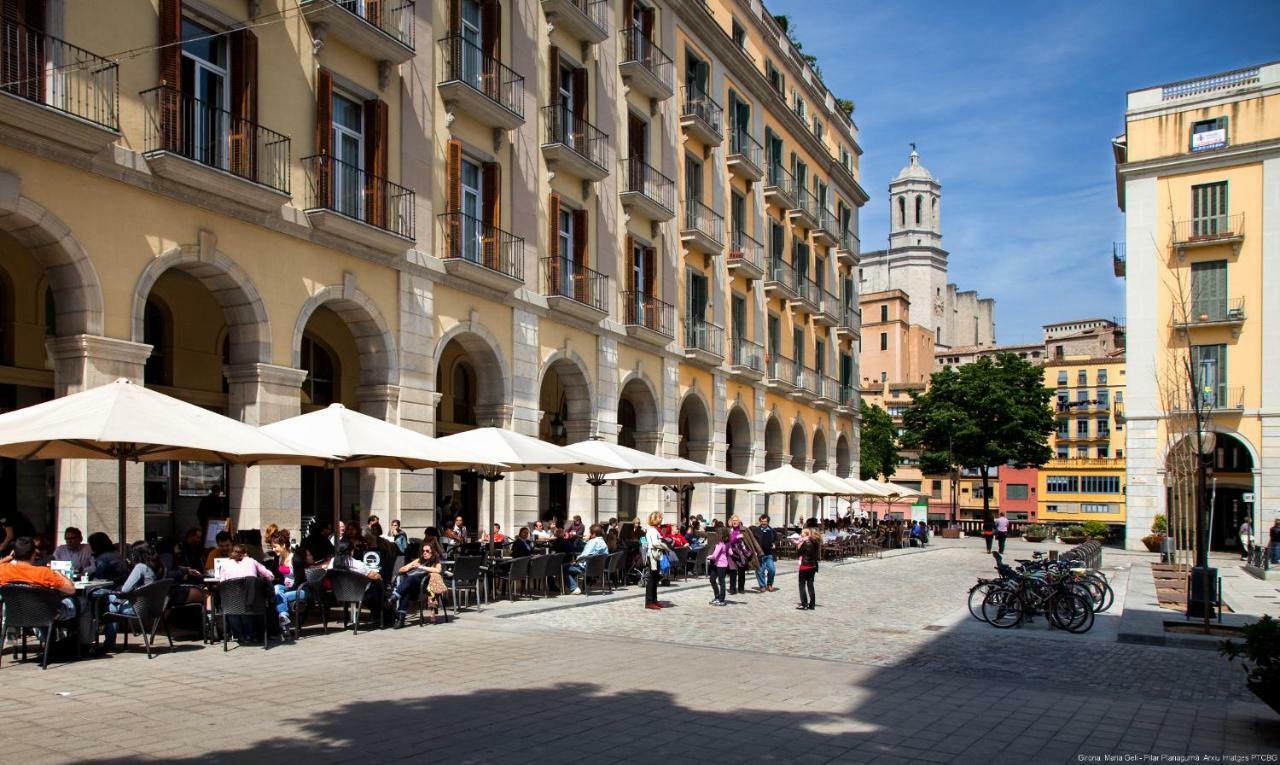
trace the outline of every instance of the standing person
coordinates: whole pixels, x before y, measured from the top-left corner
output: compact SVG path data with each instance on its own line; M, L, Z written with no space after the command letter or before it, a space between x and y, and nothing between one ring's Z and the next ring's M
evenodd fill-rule
M745 593L745 585L746 571L754 554L748 542L748 537L744 532L740 518L736 514L729 519L729 532L728 539L730 544L729 593L734 594Z
M762 514L759 518L759 524L751 529L751 534L760 550L760 554L756 570L757 590L761 592L775 592L774 582L776 571L775 549L777 540L776 531L769 525L770 519L767 514Z
M662 540L659 527L663 520L663 513L659 511L652 511L648 517L648 526L646 533L648 574L646 584L645 608L656 610L664 607L657 600L658 583L660 576L661 560L670 550L669 546Z
M998 543L998 551L1002 556L1005 551L1005 546L1009 529L1009 521L1004 511L1001 511L999 515L994 522L994 536Z
M995 531L995 522L989 518L984 516L982 533L986 546L986 551L989 555L992 551L992 547Z
M797 556L799 563L799 591L800 603L796 610L814 610L816 606L814 583L821 556L821 548L820 535L813 529L806 528L801 531L802 540L797 550Z
M730 574L731 557L730 552L731 543L728 533L720 537L712 551L707 557L708 573L713 590L713 598L709 605L720 606L726 606L725 585L726 574Z
M1247 516L1239 526L1239 539L1241 547L1241 552L1242 560L1247 560L1251 551L1252 533L1252 526L1249 518Z
M1272 564L1280 564L1280 518L1275 519L1269 532L1270 552L1270 560Z
M407 550L408 540L407 534L401 529L401 521L393 518L390 522L390 531L387 538L395 545L401 555Z

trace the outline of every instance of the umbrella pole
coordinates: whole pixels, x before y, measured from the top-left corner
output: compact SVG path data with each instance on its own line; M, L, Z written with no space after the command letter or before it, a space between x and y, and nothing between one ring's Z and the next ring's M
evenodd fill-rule
M341 495L340 476L340 469L337 463L333 463L332 468L333 521L332 528L332 532L334 536L334 552L336 557L337 548L341 541L339 533Z
M495 519L495 505L496 483L498 479L496 473L489 473L486 476L490 486L489 497L489 528L492 530ZM489 556L492 560L494 556L495 546L494 533L489 533Z
M118 527L121 561L122 566L127 563L126 515L127 511L127 496L126 459L122 451L117 457L118 469Z

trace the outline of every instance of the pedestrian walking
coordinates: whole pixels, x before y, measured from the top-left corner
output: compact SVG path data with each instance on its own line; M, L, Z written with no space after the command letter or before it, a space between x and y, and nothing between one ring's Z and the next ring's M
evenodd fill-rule
M986 550L988 554L992 552L992 548L995 530L995 522L988 517L984 517L982 533L986 546Z
M998 543L998 551L1002 556L1005 551L1005 546L1009 528L1009 520L1002 510L994 522L994 536ZM990 541L988 544L988 550L990 550Z
M1242 560L1247 560L1250 554L1252 537L1252 528L1250 520L1246 517L1239 527L1239 539L1241 547L1241 552Z
M728 538L730 545L729 549L730 563L728 575L729 579L729 594L745 593L746 572L754 553L749 544L747 535L739 517L735 515L730 518Z
M807 528L801 531L802 539L797 549L797 556L799 563L799 592L800 602L796 610L812 610L816 608L816 600L814 583L821 556L821 546L820 535L816 530Z
M730 568L731 558L730 552L731 542L728 534L723 534L707 558L709 578L713 589L713 598L709 605L720 606L726 605L726 576L731 574Z
M648 574L646 584L645 608L657 610L663 607L658 601L657 594L658 584L661 577L661 565L670 549L668 545L662 540L659 528L663 520L663 512L654 510L648 517L648 526L645 537L647 548L647 556Z
M775 592L774 582L776 574L776 567L775 550L777 538L776 532L770 525L770 517L765 513L759 517L758 525L751 528L751 535L760 551L756 568L757 590L763 592Z

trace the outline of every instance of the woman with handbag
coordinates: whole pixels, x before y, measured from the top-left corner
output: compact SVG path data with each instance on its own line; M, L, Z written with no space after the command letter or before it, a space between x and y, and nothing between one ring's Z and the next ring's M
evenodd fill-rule
M446 590L441 571L442 556L436 537L428 537L423 540L419 558L401 567L398 572L401 576L396 588L393 598L396 608L395 629L404 628L406 619L409 594L422 587L423 578L427 578L426 586L423 592L428 601L428 606L431 612L431 621L433 624L439 609L438 596Z
M802 540L797 550L797 556L799 563L799 591L800 603L796 610L812 610L816 608L816 601L814 583L821 556L821 535L816 529L806 528L801 531Z
M658 601L657 594L659 580L662 575L661 569L666 560L666 556L670 551L670 547L663 541L659 527L663 520L663 512L654 510L648 517L648 526L645 536L647 548L647 567L645 609L657 610L663 607Z
M739 517L735 515L730 518L728 528L729 553L730 563L728 572L729 584L729 594L745 594L746 571L750 567L751 559L757 554L752 548L753 539L750 534L746 534Z

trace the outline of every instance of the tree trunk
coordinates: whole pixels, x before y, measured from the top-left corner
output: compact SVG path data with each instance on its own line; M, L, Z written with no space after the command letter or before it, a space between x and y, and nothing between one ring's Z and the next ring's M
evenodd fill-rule
M981 474L983 490L983 519L984 525L993 521L990 506L989 475L988 467L984 465L981 469Z

